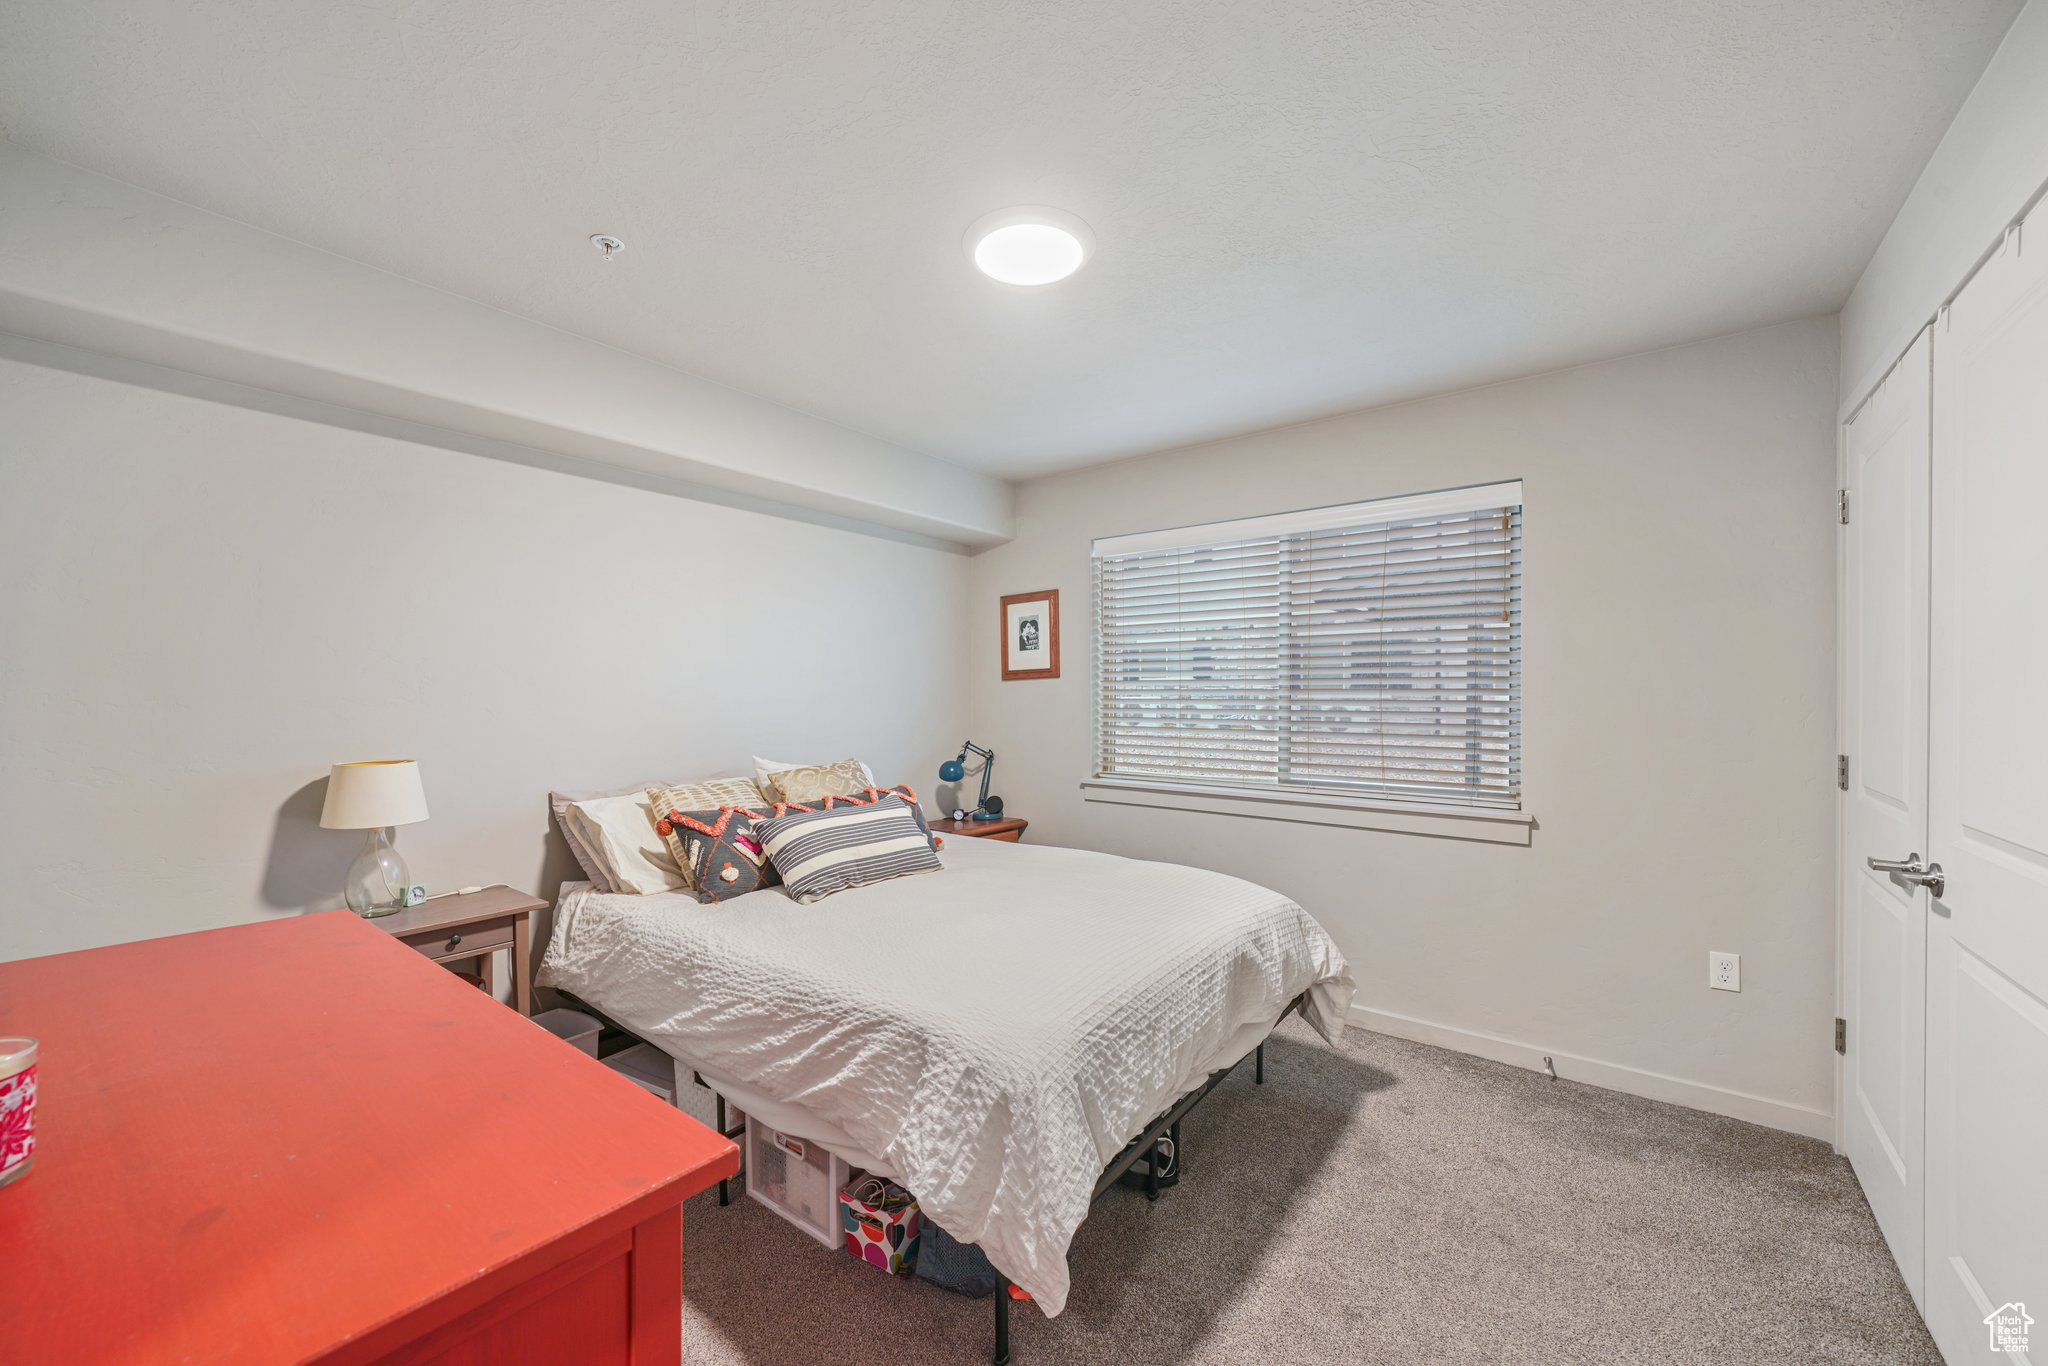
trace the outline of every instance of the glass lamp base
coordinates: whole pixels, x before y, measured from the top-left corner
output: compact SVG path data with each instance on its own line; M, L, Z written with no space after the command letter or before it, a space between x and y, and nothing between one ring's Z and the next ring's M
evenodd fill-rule
M345 887L345 899L350 910L366 919L385 916L404 908L404 898L410 883L409 869L391 842L391 831L389 827L371 830L368 844L350 866Z

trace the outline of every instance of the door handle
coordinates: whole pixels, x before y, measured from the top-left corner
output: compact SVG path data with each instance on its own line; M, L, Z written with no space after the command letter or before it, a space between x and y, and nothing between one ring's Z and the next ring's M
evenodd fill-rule
M1867 856L1866 863L1871 870L1887 874L1902 884L1926 886L1933 897L1941 898L1945 890L1945 877L1940 863L1923 864L1917 852L1911 852L1902 860L1888 860Z

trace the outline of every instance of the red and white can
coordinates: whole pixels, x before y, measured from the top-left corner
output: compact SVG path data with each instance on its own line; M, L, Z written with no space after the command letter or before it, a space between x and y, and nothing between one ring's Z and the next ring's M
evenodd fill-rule
M0 1037L0 1188L25 1175L32 1165L35 1142L34 1127L36 1105L38 1041L32 1038Z

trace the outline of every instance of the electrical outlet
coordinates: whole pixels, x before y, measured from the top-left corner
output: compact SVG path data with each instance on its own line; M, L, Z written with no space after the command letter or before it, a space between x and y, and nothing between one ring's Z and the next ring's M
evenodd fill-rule
M1709 959L1709 985L1711 989L1740 992L1740 954L1710 950Z

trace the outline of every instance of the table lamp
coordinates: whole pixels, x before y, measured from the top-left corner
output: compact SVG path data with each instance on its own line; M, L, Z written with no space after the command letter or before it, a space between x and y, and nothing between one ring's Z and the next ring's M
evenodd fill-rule
M428 815L418 764L411 760L381 760L337 764L332 767L320 821L322 828L369 830L368 844L349 869L344 891L349 909L366 918L391 914L403 907L410 883L409 869L392 844L392 827L425 820Z
M998 796L992 797L989 792L994 756L993 751L964 740L959 754L953 759L943 762L938 773L942 782L959 783L966 774L965 761L967 754L971 752L981 757L981 781L977 808L970 815L971 820L990 821L1001 819L1004 801Z

